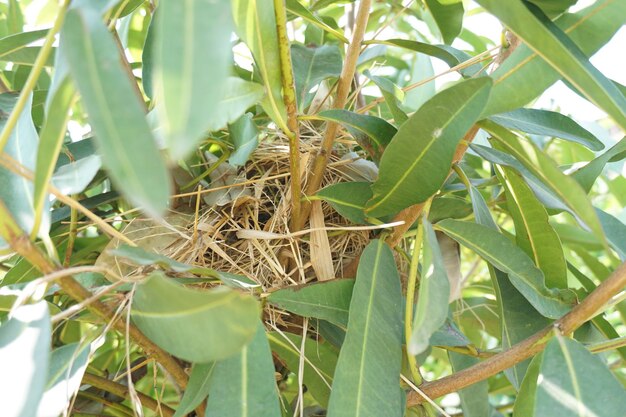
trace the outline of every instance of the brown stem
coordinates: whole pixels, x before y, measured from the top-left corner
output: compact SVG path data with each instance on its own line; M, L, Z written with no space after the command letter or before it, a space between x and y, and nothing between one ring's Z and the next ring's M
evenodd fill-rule
M85 373L83 377L82 382L128 400L130 400L130 392L128 387L122 384L89 373ZM142 404L146 407L166 417L171 417L175 414L175 410L164 404L156 401L152 398L142 393L137 392L137 395Z
M623 263L601 284L568 313L554 323L519 343L504 351L473 366L441 379L423 384L420 388L426 396L432 399L454 392L486 379L515 365L531 357L544 349L552 332L558 331L563 335L568 335L596 315L609 300L626 286L626 263ZM425 401L421 395L415 392L410 392L407 397L407 407L420 404Z
M13 250L26 259L36 268L44 274L50 274L60 270L58 266L46 257L40 250L19 227L2 201L0 199L0 236L10 245ZM134 325L130 325L129 332L131 339L144 350L147 355L151 357L164 367L172 376L181 389L185 389L188 381L188 377L184 370L174 358L160 348L149 339ZM90 298L92 294L71 276L60 277L56 282L66 294L78 303ZM93 301L88 305L88 309L106 322L113 321L113 327L122 333L126 331L126 326L123 321L115 320L113 310L101 301Z
M365 32L370 12L371 0L361 0L355 23L351 41L348 47L344 64L337 88L337 95L333 107L336 109L342 109L345 107L350 89L356 70L357 63ZM306 195L311 195L318 191L320 187L333 145L337 135L339 125L334 122L328 122L325 131L320 149L314 161L312 170L307 185L305 192ZM302 205L302 215L298 230L303 227L310 214L311 206L310 202L304 201Z

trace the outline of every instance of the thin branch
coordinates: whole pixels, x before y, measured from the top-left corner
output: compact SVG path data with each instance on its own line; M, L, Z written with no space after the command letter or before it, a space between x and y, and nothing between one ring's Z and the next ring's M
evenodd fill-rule
M297 231L301 227L300 222L302 199L302 184L300 172L299 129L297 115L297 105L295 84L291 57L289 40L286 28L287 22L285 0L274 0L275 11L280 59L281 75L283 91L283 98L287 113L287 126L289 130L284 132L287 136L289 140L289 149L291 180L291 203L292 207L291 220L291 231Z
M449 376L432 382L427 382L420 387L426 396L430 398L437 398L459 390L486 379L515 365L531 357L544 349L548 341L555 331L563 335L568 335L600 312L609 300L626 286L626 263L623 263L603 282L579 304L552 325L547 327L508 349L471 367L465 369ZM407 397L407 407L423 403L424 398L415 393L409 393Z
M94 375L89 373L85 373L82 380L83 383L88 384L94 387L123 398L130 400L130 392L128 387L124 385L99 376ZM143 393L137 392L137 396L143 405L159 414L167 417L171 417L175 414L175 410L164 404L158 402Z
M336 109L342 109L345 107L356 68L370 12L371 0L362 0L360 3L355 25L337 88L337 95L333 107ZM321 147L314 161L312 171L309 177L305 193L307 195L312 195L317 192L321 184L338 130L339 126L336 122L328 122L322 141ZM311 207L310 202L304 201L302 205L302 214L299 228L303 227L310 213Z

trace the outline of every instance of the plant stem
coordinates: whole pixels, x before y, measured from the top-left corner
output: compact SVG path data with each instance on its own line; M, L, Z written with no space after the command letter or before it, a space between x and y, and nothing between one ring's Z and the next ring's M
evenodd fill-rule
M422 384L423 380L420 373L415 356L409 353L408 350L413 331L413 325L414 313L413 308L417 283L419 258L423 237L423 228L421 224L418 224L417 234L413 243L414 246L409 271L406 294L405 321L405 343L407 354L407 358L413 382L418 385Z
M554 323L508 349L475 365L444 378L423 384L420 388L429 398L436 398L459 390L497 374L531 357L544 349L553 332L557 331L564 335L568 335L597 314L613 296L621 291L626 285L626 263L623 263L603 282L579 304L575 306L572 310ZM407 406L410 407L421 403L425 400L415 392L407 395Z
M292 208L291 219L291 231L298 231L302 225L300 220L302 201L302 184L300 172L299 129L297 115L297 104L295 84L292 65L289 40L286 28L287 22L285 0L274 0L274 4L276 20L283 93L283 98L287 113L287 125L288 131L283 132L287 135L289 142L289 148L291 183L291 204Z
M345 107L350 89L356 70L357 63L363 41L366 28L370 12L371 0L361 0L352 35L352 39L348 47L345 60L337 87L337 93L333 107L336 109L342 109ZM336 122L328 122L322 141L320 149L314 161L312 171L309 177L305 193L307 195L312 195L316 193L320 187L322 180L338 130L339 126ZM302 207L302 214L299 226L303 227L310 213L311 207L310 202L304 201Z
M0 200L0 236L10 245L13 250L26 259L43 274L51 274L61 269L47 258L43 254L20 228L14 220L11 214L4 204ZM131 338L146 354L154 359L167 370L182 389L186 387L188 380L188 376L176 360L146 337L136 326L130 325L128 330ZM67 295L78 302L91 298L92 294L71 276L64 276L55 281ZM101 301L93 301L86 308L106 322L113 321L113 327L120 332L126 332L126 326L124 322L115 319L113 310Z
M59 8L59 12L52 27L49 31L42 46L16 103L13 110L7 119L4 127L0 133L0 154L9 140L11 134L17 123L18 119L24 110L24 108L38 80L40 74L43 69L51 51L55 38L63 23L70 0L64 0Z
M127 386L93 374L85 373L82 380L83 383L88 384L120 397L130 400L130 392ZM144 406L164 416L170 417L175 414L175 410L164 404L156 401L152 398L138 391L137 395Z

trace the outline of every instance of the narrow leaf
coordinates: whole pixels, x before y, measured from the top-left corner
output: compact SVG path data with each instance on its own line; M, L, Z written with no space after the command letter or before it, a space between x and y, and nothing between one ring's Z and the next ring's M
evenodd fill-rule
M460 33L462 29L463 18L464 10L462 2L448 4L444 4L438 0L425 0L426 5L433 16L441 33L444 43L451 44Z
M40 30L18 33L4 37L0 39L0 60L7 60L4 56L15 52L25 47L30 44L43 38L48 34L48 28L43 30Z
M375 116L363 115L345 110L327 110L319 113L317 116L322 119L339 123L345 126L359 144L362 147L368 152L374 161L379 161L386 147L397 132L396 128L384 120Z
M365 248L359 264L350 311L347 334L340 353L334 377L333 388L327 413L328 417L366 417L393 416L401 417L404 413L400 388L398 382L400 377L402 350L401 352L402 322L400 277L390 248L382 240L374 240Z
M233 144L234 150L230 156L228 162L234 166L243 166L248 160L250 156L258 146L258 139L259 131L256 125L252 119L252 113L246 113L229 126L230 139Z
M307 106L312 96L309 92L311 89L322 81L329 78L336 78L340 76L342 68L342 58L341 53L338 47L334 45L325 45L318 47L308 47L294 43L291 47L291 51L297 98L299 110L303 110Z
M418 355L428 348L431 336L445 323L448 315L448 302L450 294L450 287L440 248L434 231L431 224L427 220L423 220L422 225L424 229L424 238L422 268L422 275L419 282L419 290L413 325L413 329L408 348L409 354Z
M257 327L259 308L257 301L251 296L241 294L225 287L219 287L206 291L195 290L176 284L161 273L154 271L147 280L137 286L133 299L132 319L142 332L166 351L187 361L205 363L225 358L238 351L251 340Z
M350 279L339 279L326 282L287 287L271 293L267 299L271 303L290 312L306 317L310 317L328 321L341 327L346 328L348 321L349 307L354 285L354 280Z
M0 399L3 415L26 417L35 416L46 385L47 378L51 337L51 327L47 303L41 300L38 304L19 306L8 320L4 321L0 327L0 368L2 372L0 376Z
M89 184L95 177L101 166L101 158L97 155L92 155L72 163L61 166L54 174L50 180L55 187L65 195L76 194L81 192L86 189Z
M575 61L577 70L571 72L578 78L583 57L571 55L572 45L565 46L517 0L509 9L509 2L506 2L506 10L501 10L505 3L494 0L482 0L481 4L497 8L498 14L504 13L506 18L504 22L508 25L511 18L515 24L514 31L533 32L533 36L529 37L532 45L520 45L502 64L492 75L494 82L493 92L489 102L483 112L483 117L512 110L525 105L542 93L551 85L563 76L553 68L550 62L557 58L560 66L562 60ZM624 22L623 17L626 13L626 3L620 0L599 0L592 5L574 14L565 14L555 21L555 25L576 45L585 56L591 56L611 39ZM556 55L544 56L547 48ZM565 72L570 71L569 66L561 67ZM532 48L541 48L541 54ZM516 13L519 8L522 14ZM527 36L521 36L525 41Z
M507 205L514 222L517 245L525 251L534 261L538 268L542 270L546 278L546 285L551 288L567 288L567 272L565 258L560 240L558 235L549 223L548 215L544 207L538 200L524 181L511 168L504 168L504 185L507 198Z
M286 6L288 11L308 22L329 33L344 43L348 44L349 40L345 37L343 33L327 24L322 20L318 18L297 0L286 0Z
M211 385L211 378L217 362L211 362L205 364L199 363L193 365L188 384L180 403L176 410L174 417L184 417L193 410L205 400L209 394Z
M0 166L0 199L22 230L30 234L35 222L33 200L33 185L31 181ZM3 151L23 166L30 170L34 170L36 162L36 156L38 144L38 139L31 115L32 96L28 100L22 113L18 119L16 125L11 134ZM0 95L0 128L4 128L8 115L12 112L18 97L14 94L5 93ZM43 218L40 232L47 233L50 224ZM0 249L7 244L0 237Z
M114 182L130 201L152 214L160 214L166 207L170 193L170 184L166 167L157 148L147 123L141 105L133 92L133 87L122 67L118 50L112 37L98 13L87 9L74 8L68 12L61 34L61 42L65 44L65 49L71 72L81 95L102 154L103 162Z
M489 386L486 380L484 380L459 391L459 395L461 400L461 407L463 411L463 417L480 417L491 416L492 408L489 402ZM459 371L479 363L479 359L450 351L448 354L453 372L459 372Z
M231 51L230 38L232 30L231 6L228 1L195 1L161 0L155 15L154 59L152 71L156 108L168 147L174 159L182 158L195 148L209 127L212 113L220 107L220 102L225 92L225 84L231 64Z
M596 180L601 174L606 164L614 160L618 160L626 156L626 140L620 140L612 147L579 169L573 172L571 175L581 186L588 194Z
M387 105L394 119L396 125L402 125L408 118L407 114L401 109L400 105L404 98L404 91L397 86L389 79L371 74L367 69L363 74L378 86Z
M599 140L590 132L570 118L559 113L545 110L522 108L513 111L496 115L490 117L491 120L507 128L522 131L527 133L560 138L581 144L594 151L602 150L604 147L603 143Z
M439 189L448 175L455 150L458 143L475 122L487 101L491 84L490 78L483 77L464 81L438 94L427 102L403 124L388 146L381 160L379 178L373 185L374 197L369 201L366 211L371 217L394 213L414 204L423 202Z
M259 84L243 80L236 77L227 77L225 84L225 92L218 106L213 111L211 115L206 115L208 121L207 130L211 131L215 131L226 127L228 123L233 123L249 108L258 102L264 96L264 88Z
M247 45L254 57L256 65L265 86L267 95L261 104L269 116L281 129L286 130L286 110L283 101L280 63L274 4L272 0L233 0L232 3L234 20L237 34Z
M557 290L548 289L545 285L545 279L543 274L526 254L503 235L492 229L478 224L449 219L437 223L438 228L464 246L475 252L498 269L508 274L513 284L528 300L535 308L545 316L551 318L559 318L569 310L571 300L567 293L560 294Z
M278 395L278 391L274 376L274 366L270 349L263 325L257 320L256 332L251 342L247 345L237 354L216 364L211 380L206 417L281 417Z
M597 208L596 207L596 212L604 230L609 243L618 253L622 261L626 261L626 225L620 220L608 213Z
M366 223L364 209L367 202L372 196L371 184L367 182L343 182L330 185L319 191L316 195L328 203L340 214L352 222L358 224L362 224Z

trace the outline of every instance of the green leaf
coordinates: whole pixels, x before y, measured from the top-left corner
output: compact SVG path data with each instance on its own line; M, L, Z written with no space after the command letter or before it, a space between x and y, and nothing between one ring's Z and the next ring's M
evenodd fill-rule
M512 110L525 105L545 91L551 85L562 77L541 55L523 43L493 72L494 85L490 100L482 114L483 117ZM565 14L554 22L580 49L587 56L591 56L611 39L624 22L623 17L626 13L626 3L620 0L598 0L593 5L574 14ZM555 44L559 45L558 58L570 55L562 53L563 46L532 14L526 24L529 12L525 7L520 16L514 10L523 7L517 0L511 8L506 1L506 14L512 15L519 24L525 26L524 31L532 31L535 35L532 40L537 37L540 47L546 38L545 44L552 50ZM496 4L500 9L505 3L494 0L483 0L483 3ZM564 71L570 71L565 66Z
M541 363L543 358L544 352L541 352L533 358L528 367L527 372L519 389L515 403L513 413L513 417L532 417L534 412L536 396L536 385L539 374L541 370Z
M626 156L626 140L620 140L612 147L599 156L594 159L584 166L572 173L571 176L579 183L586 193L590 191L597 178L600 176L606 164L615 160L618 160Z
M472 207L465 199L452 197L439 197L434 198L429 213L428 220L432 223L436 223L447 218L463 218L469 216L472 212Z
M510 112L491 116L490 119L499 124L507 128L522 131L527 133L560 138L581 144L594 151L602 150L604 147L603 143L592 134L570 118L559 113L545 110L521 108Z
M407 114L401 109L400 105L404 98L404 91L401 89L390 80L380 76L375 76L367 69L363 74L378 86L389 109L394 119L396 125L402 125L408 118Z
M48 380L45 392L38 408L37 417L56 417L62 414L66 410L74 396L80 387L83 375L87 368L90 351L90 344L82 346L78 343L72 343L58 348L51 352L50 359L50 366L48 372Z
M419 290L413 325L413 329L408 348L409 355L418 355L428 348L431 336L444 324L447 318L450 293L450 285L439 245L432 226L427 220L423 220L422 225L424 229L424 238L422 266L422 275L419 282Z
M211 380L208 405L207 406L206 417L252 417L281 417L278 393L274 376L274 366L268 341L263 326L257 319L256 331L253 340L237 354L216 364Z
M511 277L489 264L488 269L495 292L498 311L502 348L507 349L547 326L550 321L539 313L515 287L512 283ZM477 223L498 232L499 228L493 219L487 205L482 196L475 188L471 186L470 193L475 216ZM504 371L507 378L517 390L520 386L530 360L525 360Z
M525 251L527 255L533 259L538 268L542 270L546 279L546 285L551 288L567 288L567 269L562 246L558 235L549 223L549 217L544 207L535 196L530 188L516 172L510 168L503 168L504 173L503 184L507 198L507 206L514 221L517 245Z
M402 125L388 146L381 160L379 178L373 185L374 196L369 202L365 212L372 216L380 216L397 212L409 206L425 201L441 187L448 175L456 147L463 136L475 122L488 98L491 82L487 76L464 81L441 92L428 101Z
M234 166L243 166L248 160L250 156L258 146L258 139L259 131L256 125L252 119L252 113L248 113L243 115L232 124L229 127L230 138L234 146L234 150L229 157L228 163Z
M364 212L364 208L368 200L372 197L371 184L367 182L343 182L330 185L317 192L316 196L327 202L340 214L352 222L358 224L363 224L367 223Z
M537 7L525 4L520 0L511 0L505 4L498 0L478 0L479 4L495 15L527 45L546 61L581 92L593 103L608 113L622 128L626 130L626 99L614 84L589 62L584 52L556 25L551 22Z
M485 122L481 125L492 134L498 148L513 156L529 171L538 179L577 217L578 221L585 225L601 239L603 239L604 234L591 203L578 183L572 178L562 173L554 161L530 142L524 141L507 130L491 122Z
M58 158L66 132L66 128L70 117L70 108L76 95L76 90L69 77L65 77L64 79L55 90L51 90L52 95L49 99L45 120L40 132L40 138L38 146L35 173L33 205L36 213L40 213L47 216L48 214L43 214L43 210L47 193L47 187L52 177ZM98 161L96 172L100 166L100 162Z
M345 126L362 148L368 152L374 161L379 161L386 147L397 132L396 128L384 120L375 116L363 115L346 110L338 109L336 110L328 110L320 112L317 116L323 120L332 121L339 123Z
M258 302L252 297L224 287L219 287L206 291L195 290L178 285L161 273L153 272L147 280L137 286L133 299L131 314L134 322L144 334L169 353L188 361L204 363L226 358L238 351L251 340L257 327L259 308Z
M354 285L354 280L350 279L338 279L330 281L287 287L271 293L267 298L268 302L293 313L306 317L310 317L328 321L341 327L346 328L348 321L348 313Z
M273 121L282 129L286 131L286 111L283 100L280 62L274 5L273 0L232 0L233 14L237 34L247 45L254 57L256 65L264 84L267 95L261 103L263 108Z
M230 38L232 30L231 3L225 0L215 1L195 1L161 0L158 7L160 10L155 15L155 37L153 47L153 86L156 103L156 109L170 153L174 159L180 159L192 151L201 140L209 127L212 113L219 108L221 99L226 91L225 86L231 63L231 51Z
M188 384L180 403L177 408L174 417L183 417L192 411L206 399L209 394L211 386L211 378L217 362L204 363L194 364L191 371Z
M402 296L398 271L390 248L382 240L373 240L365 249L360 260L351 304L347 334L339 355L327 417L377 417L382 416L401 417L403 413L401 391L398 383L400 376L402 356L401 342L402 332Z
M451 44L460 33L462 29L463 18L464 12L463 3L459 2L450 4L444 4L438 0L425 0L425 3L428 9L431 13L441 33L444 43Z
M250 107L257 103L264 96L264 88L259 84L243 80L236 77L228 77L226 80L225 92L217 108L209 115L205 115L209 123L207 127L208 131L215 131L226 127L228 123L233 123Z
M327 407L329 398L338 355L335 349L331 347L328 343L306 338L304 342L304 351L301 352L302 342L302 336L290 333L285 333L272 332L267 334L271 349L277 354L291 372L299 374L301 354L304 356L303 379L304 384L313 397L319 402L322 407Z
M349 40L345 37L343 33L328 25L322 20L318 18L297 0L286 0L287 11L295 15L325 31L331 34L344 43L348 44Z
M89 184L94 178L98 172L101 166L100 156L93 155L71 163L61 166L54 174L50 180L55 187L65 195L76 194L81 192L86 189Z
M524 389L520 394L520 404L516 403L513 416L535 417L558 415L564 417L580 417L584 416L611 417L621 415L626 408L626 391L599 357L592 354L577 341L557 335L548 344L544 352L533 361L534 372L529 372L524 383Z
M30 234L35 222L33 200L33 185L31 181L0 166L0 199L7 208L21 229ZM30 170L35 169L38 138L31 116L32 94L26 104L24 110L18 119L15 127L11 134L3 151L23 166ZM8 115L12 112L18 97L11 93L0 94L0 128L4 128ZM49 225L45 218L39 232L47 233ZM6 243L0 237L0 248L5 247Z
M609 243L618 253L623 262L626 260L626 225L620 220L608 213L597 208L596 207L596 212L604 230Z
M452 47L448 45L436 45L405 39L388 39L390 40L378 41L380 43L388 45L396 46L422 53L442 60L452 68L457 66L473 57L465 52ZM482 70L481 64L474 64L459 70L462 75L470 77L475 75Z
M496 268L508 274L512 283L537 310L546 317L557 318L568 312L570 307L567 293L560 294L558 290L553 290L546 287L543 273L536 267L531 259L519 248L503 235L488 227L473 223L447 219L436 224L439 229L464 246L476 253Z
M40 30L18 33L4 37L0 39L0 60L8 60L4 57L25 47L30 44L43 38L48 34L48 28L43 30Z
M168 172L155 143L149 128L141 105L133 92L133 87L120 62L120 54L111 35L98 14L92 10L71 9L67 14L61 34L61 42L65 44L65 54L70 65L70 71L75 81L89 115L89 120L97 139L104 163L114 183L130 201L153 215L158 215L166 208L170 192Z
M46 386L51 338L51 327L47 303L42 301L35 304L21 306L14 310L12 316L0 325L0 368L2 372L0 376L0 399L3 415L26 417L35 416Z
M543 10L543 12L550 16L554 16L559 14L567 10L571 6L575 4L579 0L528 0L529 2L534 4Z
M318 47L308 47L298 44L291 45L291 52L298 106L301 111L308 105L309 90L324 80L330 78L338 78L342 70L342 57L339 48L335 45L325 45Z

